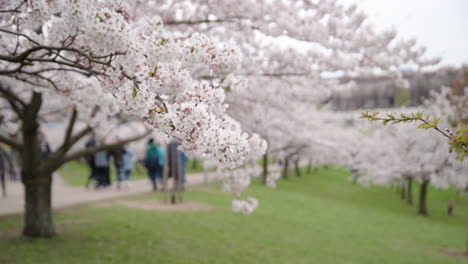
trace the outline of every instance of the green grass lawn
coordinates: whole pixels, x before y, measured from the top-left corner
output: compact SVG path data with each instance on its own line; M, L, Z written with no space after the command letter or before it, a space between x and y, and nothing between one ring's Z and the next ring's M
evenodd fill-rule
M83 162L75 161L71 161L64 165L58 172L64 180L66 184L73 186L85 186L89 172L88 166ZM201 173L203 170L202 161L188 160L186 168L188 173ZM132 175L132 180L146 178L148 177L146 170L141 164L137 163ZM113 182L117 181L115 167L111 166L110 171L112 179L112 183Z
M447 202L454 195L452 191L441 191L430 189L429 194L429 218L416 215L416 208L404 204L393 190L379 187L364 187L352 184L347 180L348 174L340 169L321 169L302 178L290 177L288 181L280 180L277 189L269 189L254 182L247 194L259 198L260 206L254 214L247 216L232 213L230 209L231 195L217 192L218 186L211 185L198 187L186 193L185 198L212 206L212 210L207 212L185 212L145 211L138 208L82 206L61 210L56 213L56 226L61 235L53 239L32 240L18 237L22 220L16 216L0 218L0 263L50 263L85 264L106 263L244 263L316 263L320 264L337 263L361 264L387 263L391 264L402 263L418 264L443 263L467 263L462 258L444 255L443 248L464 248L466 233L465 227L466 215L459 212L467 208L458 207L456 216L450 217L445 215ZM161 199L157 194L126 198L146 202L152 199Z
M186 172L189 173L202 173L203 171L203 161L200 160L190 159L187 161L186 168Z

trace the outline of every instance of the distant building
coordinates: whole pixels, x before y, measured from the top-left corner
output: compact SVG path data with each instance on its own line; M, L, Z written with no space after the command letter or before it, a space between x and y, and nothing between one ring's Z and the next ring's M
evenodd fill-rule
M344 83L351 81L356 82L356 87L352 89L338 92L334 94L331 100L332 107L336 110L348 110L378 108L389 108L401 106L418 106L422 104L426 98L428 98L431 90L438 90L442 86L449 86L457 79L461 77L462 73L461 69L446 67L433 72L425 72L403 71L403 77L408 81L410 85L409 89L398 88L390 76L381 76L370 78L342 78L340 81Z

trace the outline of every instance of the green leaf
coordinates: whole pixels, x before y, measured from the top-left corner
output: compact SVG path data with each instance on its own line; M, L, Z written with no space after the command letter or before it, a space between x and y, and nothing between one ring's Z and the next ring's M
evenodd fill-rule
M137 96L138 92L137 88L134 86L133 85L132 96L133 99Z
M160 45L164 45L170 40L167 38L162 38L160 44Z
M96 18L101 22L105 22L105 21L97 12L95 18Z

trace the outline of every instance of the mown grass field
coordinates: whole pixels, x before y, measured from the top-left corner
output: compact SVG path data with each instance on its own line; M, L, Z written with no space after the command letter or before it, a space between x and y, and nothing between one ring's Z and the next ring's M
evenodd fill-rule
M280 180L277 189L268 189L255 182L247 194L257 197L261 204L253 215L246 216L232 213L230 209L230 195L218 192L217 186L212 185L196 187L185 194L185 199L207 204L213 208L208 211L186 212L152 211L117 206L99 207L92 204L63 210L56 213L56 224L61 236L53 239L33 240L19 237L21 218L15 216L0 218L0 263L51 263L85 264L104 263L263 263L316 263L320 264L337 263L389 263L434 264L467 263L464 259L444 254L443 248L464 248L466 235L466 214L459 213L467 208L457 207L457 215L452 217L446 215L447 202L454 197L454 191L441 191L430 189L429 194L429 218L416 215L416 208L406 205L393 190L380 187L364 187L352 184L347 180L348 173L340 169L320 169L301 178L291 177L288 181ZM161 198L157 194L126 198L135 201L147 202Z
M73 186L85 186L89 173L89 169L86 164L86 163L78 161L73 161L66 164L57 171L62 177L66 184ZM202 162L200 161L188 160L186 168L188 173L200 173L203 171ZM137 163L132 175L132 180L147 178L148 176L145 168L141 164ZM117 181L115 168L112 163L110 167L111 180L114 184Z

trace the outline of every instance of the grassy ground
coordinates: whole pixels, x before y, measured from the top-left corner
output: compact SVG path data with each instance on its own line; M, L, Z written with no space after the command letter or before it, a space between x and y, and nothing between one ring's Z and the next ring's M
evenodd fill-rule
M203 161L190 159L187 161L186 168L187 173L202 173L203 171Z
M66 184L74 186L83 186L86 184L87 178L89 174L89 170L85 162L73 161L64 165L58 172L64 180ZM186 170L187 168L187 173L201 173L203 170L201 161L188 160ZM133 172L132 177L133 180L137 179L148 178L147 173L145 169L141 164L137 163L137 165ZM111 172L112 182L116 182L116 173L115 168L111 165Z
M444 255L443 248L463 248L466 235L465 225L466 215L459 213L453 217L445 216L446 203L454 194L450 191L429 190L429 210L431 217L422 217L415 214L416 208L404 204L393 190L377 187L368 188L351 184L347 179L347 173L339 169L320 169L312 174L299 178L292 177L287 181L280 181L277 190L268 189L255 182L247 193L258 198L261 205L254 214L249 216L234 214L230 211L230 195L219 193L216 185L200 186L187 193L184 198L212 205L212 210L207 212L180 212L146 211L137 208L82 206L64 210L56 213L56 224L61 236L47 240L34 240L18 238L21 222L19 217L0 218L0 263L70 263L140 263L317 263L321 264L336 263L392 263L430 264L435 263L467 263L462 258ZM135 196L129 199L145 202L161 198L156 195Z

